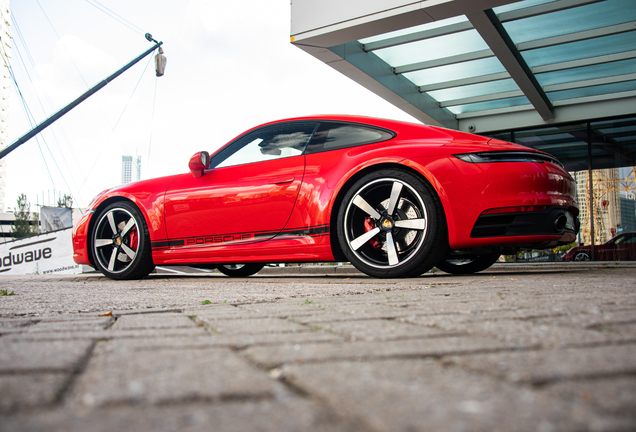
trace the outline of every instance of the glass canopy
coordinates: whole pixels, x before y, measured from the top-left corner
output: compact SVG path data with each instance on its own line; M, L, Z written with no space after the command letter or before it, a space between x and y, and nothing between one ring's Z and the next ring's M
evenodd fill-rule
M634 96L636 92L636 6L633 0L526 0L485 11L490 21L480 20L468 14L358 40L365 53L374 55L391 68L393 73L406 79L422 93L431 97L440 107L460 120L513 111L537 111L547 121L554 120L554 108L593 101L611 100ZM512 62L502 50L500 42L511 52Z

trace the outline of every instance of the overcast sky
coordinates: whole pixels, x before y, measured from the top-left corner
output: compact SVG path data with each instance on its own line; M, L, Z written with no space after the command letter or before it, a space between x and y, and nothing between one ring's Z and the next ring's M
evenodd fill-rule
M165 76L156 79L150 56L112 82L41 134L7 156L6 207L13 208L19 193L26 193L34 211L36 203L47 204L54 191L73 194L77 206L83 207L101 190L121 183L121 155L142 155L142 179L186 172L190 156L200 150L213 151L248 128L267 121L309 114L356 114L413 121L412 117L290 44L290 0L134 0L97 0L103 5L134 25L132 29L105 14L93 5L94 0L12 0L13 36L12 65L19 88L38 123L153 45L142 36L146 31L162 42L168 61ZM9 106L9 133L11 142L31 128L18 94L13 87Z

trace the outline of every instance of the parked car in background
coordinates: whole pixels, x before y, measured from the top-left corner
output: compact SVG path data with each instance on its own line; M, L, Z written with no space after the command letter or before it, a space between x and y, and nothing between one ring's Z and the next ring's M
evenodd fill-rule
M595 260L610 261L619 261L636 260L636 232L621 233L603 244L594 246L594 254ZM591 246L587 245L573 248L566 253L561 260L565 261L587 261L591 259Z
M502 255L526 249L547 248L574 242L579 226L574 181L555 157L528 147L461 132L418 124L354 116L313 116L272 122L248 130L212 154L200 150L190 160L188 173L127 184L104 191L89 204L87 212L75 226L73 235L74 261L93 266L111 279L132 279L146 277L156 265L191 265L213 268L232 276L248 276L259 271L265 263L286 263L348 261L365 274L375 277L416 277L435 267L450 273L473 273L490 267Z

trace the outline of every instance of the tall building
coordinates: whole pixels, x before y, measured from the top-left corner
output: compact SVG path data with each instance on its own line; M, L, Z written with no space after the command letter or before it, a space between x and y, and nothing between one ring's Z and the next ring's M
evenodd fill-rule
M141 177L141 156L136 156L134 160L132 156L122 156L122 184L126 184L135 181L139 181Z
M131 182L132 178L132 156L122 156L122 175L121 180L122 184L126 184Z
M620 196L621 212L621 218L622 228L624 232L636 232L636 199Z
M592 178L594 207L592 216L594 220L594 234L595 244L603 243L613 237L622 230L621 207L620 192L616 186L620 181L618 168L611 169L593 170ZM577 200L580 210L579 219L581 223L580 235L583 244L591 244L591 238L589 203L589 174L585 171L578 171L573 176L577 185Z
M8 106L10 91L11 81L9 68L12 48L11 19L9 0L0 0L0 99L0 149L4 148L9 144L8 137ZM0 212L4 212L5 204L6 168L6 162L4 159L0 161Z
M135 176L135 181L139 181L141 178L141 156L136 156L136 160L135 169L136 167Z

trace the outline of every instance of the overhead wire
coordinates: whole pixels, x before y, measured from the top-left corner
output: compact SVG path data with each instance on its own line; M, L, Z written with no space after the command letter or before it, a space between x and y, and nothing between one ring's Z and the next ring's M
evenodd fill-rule
M12 80L14 83L19 96L22 103L22 107L25 112L26 117L32 128L35 123L35 118L33 114L29 108L25 98L16 80L15 75L11 66L7 68L9 70ZM50 179L55 187L55 183L49 169L48 164L40 146L39 140L36 140L41 155L46 169ZM16 50L19 58L24 68L29 81L33 86L33 82L24 62L24 60L19 50ZM21 41L24 43L20 36L21 34L17 25L17 23L14 19L14 24L17 33Z
M158 77L155 77L155 85L154 90L152 110L150 126L150 131L149 144L147 160L146 164L148 171L150 167L150 158L152 142L152 134L154 123L157 94L157 87Z
M31 64L31 66L38 80L40 80L40 78L31 55L30 51L20 30L17 19L14 17L13 23L17 34L24 48L24 50ZM56 159L44 135L40 134L40 136L35 138L41 138L45 147L50 155L52 160L69 192L73 197L73 192L66 179L66 177L60 168ZM49 130L53 134L54 141L65 165L67 172L71 172L68 163L53 129ZM16 50L32 87L35 89L35 86L20 51ZM31 127L34 127L37 123L34 116L29 110L31 117L29 120ZM35 95L42 110L45 114L46 111L42 102L36 91ZM20 91L20 93L23 103L26 107L26 102ZM48 169L46 158L42 155L44 162ZM14 82L17 89L18 87L17 81L14 78ZM44 92L48 100L48 93ZM81 195L78 189L78 194L81 199ZM55 183L51 177L52 182L55 187ZM74 183L72 176L71 179Z
M88 89L89 86L82 74L77 65L68 51L63 42L61 45L66 52L67 55L82 80ZM39 0L35 0L46 19L57 38L62 43L62 39L58 33L53 25L44 9L40 3Z
M38 81L42 81L34 62L25 40L19 27L18 22L16 18L14 18L14 25L19 38L23 46L28 59ZM61 147L60 142L57 137L55 132L55 128L52 128L48 131L52 134L54 143L57 145L57 149L62 158L67 172L72 172L70 168L64 152ZM73 195L72 190L69 186L64 175L57 164L57 161L53 155L50 149L48 149L63 179L72 197ZM43 112L46 113L46 110L36 90L35 94L39 104ZM49 97L49 95L45 88L43 92L50 107L53 105ZM21 59L23 65L28 76L32 86L35 88L28 72L24 64L24 60ZM81 171L81 166L75 158L74 152L70 151L71 155L75 160L76 166L80 167L80 173ZM42 9L43 14L44 14L57 36L57 32L48 19L44 10ZM64 136L65 134L64 130L61 124L58 124L57 126L62 132ZM71 175L71 180L77 189L77 183L76 185L74 179ZM81 193L78 189L77 193L81 200ZM78 68L78 72L83 81L84 80L80 73ZM20 52L17 53L21 58ZM65 140L68 142L68 139ZM59 34L58 37L59 40Z
M128 106L138 87L152 59L152 55L146 65L143 71L123 109L111 131L108 137L102 146L99 153L96 158L84 180L80 188L84 186L95 166L100 159L101 155L109 142L115 131Z
M142 35L146 35L144 31L119 15L102 4L95 0L84 0L89 4L122 24L132 30Z
M138 87L148 67L149 61L144 69L141 76L115 124L112 128L110 135L102 147L97 158L93 164L81 185L77 190L78 196L81 200L81 191L90 176L106 145L113 135L130 102ZM89 4L133 31L144 36L144 31L102 4L95 0L84 0ZM35 118L29 108L10 67L10 63L4 54L3 57L5 63L11 71L12 79L20 96L28 120L32 127L35 121ZM14 18L15 27L26 53L25 53L31 64L33 69L37 75L35 64L26 44L25 40L22 36ZM57 169L60 173L69 191L71 190L55 159L43 135L42 140L46 149L51 156ZM40 145L40 138L36 137L37 143L50 179L55 188L54 181ZM38 0L36 1L59 40L61 39L55 28ZM33 81L24 61L18 49L18 55L22 63L30 83L35 88ZM87 83L63 43L62 45L85 85ZM153 103L153 111L151 123L151 130L154 117L154 111L156 99L157 85L155 80L155 93ZM54 133L53 134L68 171L68 164L61 150ZM36 96L40 105L44 111L43 105L36 91ZM47 93L46 95L50 105L50 100ZM65 135L64 130L61 128L63 135ZM149 154L148 158L150 158L150 146L149 149ZM152 141L152 129L150 140Z

